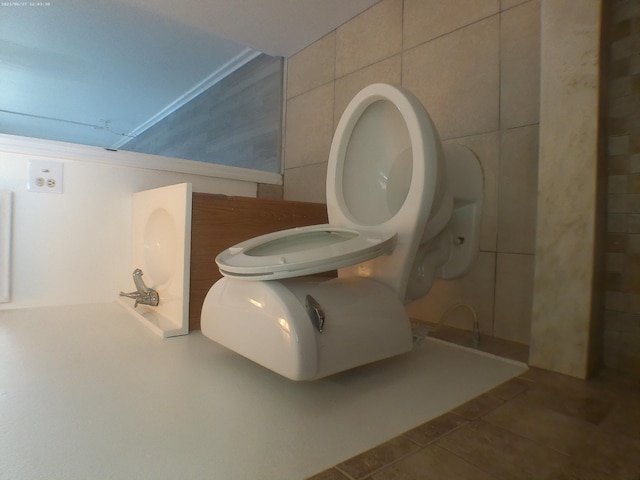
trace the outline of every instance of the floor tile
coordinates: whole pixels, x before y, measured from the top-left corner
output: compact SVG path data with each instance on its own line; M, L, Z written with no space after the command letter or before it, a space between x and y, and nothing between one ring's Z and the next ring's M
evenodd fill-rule
M338 465L337 468L351 477L355 479L359 479L417 450L419 447L407 439L402 437L397 437L370 450L352 458Z
M452 410L456 414L470 420L474 420L488 413L504 403L504 400L487 394L483 394L459 406Z
M370 480L441 480L445 479L458 480L491 480L495 478L459 457L436 445L431 445L409 456L373 475Z
M589 382L533 368L448 413L406 432L401 436L308 480L350 480L355 479L380 480L457 479L502 480L516 479L571 480L640 480L640 382L610 371L604 371Z
M603 420L601 424L602 428L613 433L620 433L628 436L640 441L640 393L633 392L624 397L621 397L616 400L615 405L607 416Z
M601 430L591 438L582 451L576 453L565 467L547 477L550 480L640 480L640 442L622 435L612 434Z
M403 434L403 436L418 444L418 445L425 446L464 424L469 423L466 419L453 413L447 413L421 425Z
M614 401L612 397L589 387L578 389L568 385L563 388L545 383L535 382L526 390L525 395L532 401L537 403L542 406L566 415L573 416L597 425L608 415L614 405Z
M558 373L530 367L529 370L521 375L521 379L534 382L539 384L569 392L576 396L584 396L607 397L611 397L611 382L602 382L597 376L593 379L587 380L572 377Z
M324 471L306 479L307 480L349 480L348 478L337 470L333 468Z
M481 469L503 480L527 480L544 479L552 472L564 467L568 460L567 456L538 444L531 440L515 434L498 426L480 420L454 431L436 443Z
M494 388L487 393L488 395L507 401L512 399L525 391L528 387L527 382L523 380L518 377L516 377Z
M575 417L565 415L538 405L525 396L520 396L483 417L484 420L566 454L569 454L583 447L587 439L595 434L597 427L593 424Z

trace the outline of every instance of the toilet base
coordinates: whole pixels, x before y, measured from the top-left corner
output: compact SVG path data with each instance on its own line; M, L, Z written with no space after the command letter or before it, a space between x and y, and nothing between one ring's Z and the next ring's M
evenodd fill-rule
M201 320L202 333L212 340L281 375L293 380L312 380L409 351L412 347L412 335L410 322L402 303L388 287L367 278L299 279L276 281L245 281L225 277L214 284L204 301ZM321 311L320 315L314 312L313 305Z

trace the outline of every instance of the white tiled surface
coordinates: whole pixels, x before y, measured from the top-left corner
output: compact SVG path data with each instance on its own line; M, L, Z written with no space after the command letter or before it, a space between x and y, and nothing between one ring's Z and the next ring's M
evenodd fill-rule
M335 51L336 35L334 31L309 46L288 59L287 72L287 98L291 98L317 87L334 80L335 70Z
M402 0L383 0L340 27L336 31L336 77L340 77L394 55L400 52L402 48L402 20L403 4Z
M533 0L525 4L501 13L501 32L500 73L501 79L500 92L501 124L502 128L509 128L539 123L540 71L540 0Z
M496 276L496 292L494 330L497 337L529 345L530 331L533 288L534 268L535 256L529 255L500 253L497 257Z
M403 57L402 83L420 99L431 116L441 137L447 139L495 130L499 128L499 102L500 90L499 67L499 17L493 16L404 52Z
M404 48L410 48L424 42L446 34L482 19L495 14L499 12L499 0L457 0L453 2L438 0L404 0Z
M198 333L164 340L156 336L115 304L0 311L0 477L10 479L58 478L71 479L233 479L298 480L329 467L443 413L525 370L525 366L428 339L410 354L314 382L295 383L274 374L213 343Z
M284 195L289 200L324 201L325 197L319 183L324 182L330 142L327 102L333 101L333 130L347 103L359 89L376 81L404 86L418 96L432 117L442 139L468 146L479 157L485 178L485 193L482 217L480 250L492 254L533 254L535 243L538 155L541 0L383 0L290 59L289 86L297 96L288 100ZM491 296L478 304L492 303L492 308L479 307L487 314L511 309L505 297L497 294L495 283L486 288L487 282L497 282L494 268L491 275L474 277L484 286L477 289ZM491 316L483 319L483 331L495 335L508 331L529 332L531 315L506 315L515 324L505 325L506 329L493 330L495 319ZM445 307L447 296L420 302L425 309L434 303ZM429 296L442 296L451 289L430 291ZM402 16L400 50L398 46L399 17ZM419 311L419 317L434 316L433 311ZM520 278L515 288L527 288ZM308 112L301 113L302 100ZM315 91L325 89L323 96Z
M326 187L327 163L324 162L285 170L284 176L287 187L284 192L284 199L288 200L303 201L319 203L326 203Z
M501 139L498 196L498 252L534 254L536 242L536 229L538 162L538 125L532 126L510 129L502 132Z
M333 83L329 83L304 93L292 99L287 102L287 117L284 148L286 168L292 168L316 163L327 162L333 135L333 112L334 92Z

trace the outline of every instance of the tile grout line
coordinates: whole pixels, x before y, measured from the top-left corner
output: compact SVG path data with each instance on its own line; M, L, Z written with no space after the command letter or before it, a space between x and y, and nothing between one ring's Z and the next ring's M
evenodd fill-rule
M446 413L460 417L465 422L452 428L428 443L421 445L405 435L412 429L399 435L412 444L418 446L416 450L403 455L362 476L354 477L341 470L338 466L334 466L333 470L344 475L347 480L370 480L376 475L414 455L419 455L421 451L434 446L440 447L461 461L487 474L494 480L505 480L498 472L491 472L477 464L479 458L475 457L466 458L443 445L442 441L462 428L467 428L475 423L483 422L500 432L504 432L524 440L536 449L541 448L557 458L558 462L549 473L553 476L572 472L577 473L583 470L575 470L575 463L582 453L601 435L608 437L625 438L632 443L636 441L634 435L630 435L625 431L619 431L609 424L608 428L605 421L617 407L625 409L625 415L629 415L629 408L634 408L635 399L640 399L638 395L639 390L625 388L622 393L619 388L615 390L611 382L590 389L588 382L579 390L575 390L573 381L565 382L562 390L571 396L575 393L582 392L584 396L583 401L600 397L604 394L611 400L607 413L598 424L592 424L595 428L584 440L569 448L565 452L545 444L527 435L526 430L521 433L511 430L493 422L487 418L493 411L514 401L525 398L527 390L535 385L546 386L553 386L557 384L555 377L550 377L551 383L542 378L523 378L519 375L519 382L523 382L525 389L506 399L497 395L487 392L483 394L498 400L504 400L502 404L486 411L472 421L452 411ZM427 425L436 419L432 419L415 428ZM601 458L606 461L611 457L608 453ZM633 403L625 402L624 398L633 398ZM545 410L553 410L536 401Z
M462 461L471 465L477 469L485 473L492 478L496 480L502 480L490 472L489 472L480 466L476 464L468 459L464 458L455 452L454 452L445 446L443 445L438 445L438 447L443 449Z
M407 433L413 429L408 430L393 438L401 437L419 448L400 456L380 467L368 473L363 477L354 477L339 467L340 463L332 468L336 469L350 480L365 480L370 478L381 471L411 456L416 454L430 446L436 443L443 438L453 432L471 423L471 421L455 413L449 412L442 414L451 413L459 417L465 421L461 424L454 427L450 430L434 439L423 445L406 436ZM392 440L392 439L375 446L371 449L361 453L364 454ZM414 428L417 428L434 420L440 417L436 417L424 423Z

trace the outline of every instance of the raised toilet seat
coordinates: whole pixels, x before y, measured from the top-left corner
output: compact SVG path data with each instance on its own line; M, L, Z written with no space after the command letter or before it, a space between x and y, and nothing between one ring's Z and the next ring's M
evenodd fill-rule
M412 347L411 325L404 306L406 301L424 295L430 287L433 278L465 273L475 258L482 191L482 172L474 155L467 150L457 150L453 162L445 164L444 152L433 123L419 100L402 88L384 84L373 84L360 91L349 104L336 128L328 160L326 189L328 224L296 228L260 236L238 244L217 255L216 262L223 277L212 286L204 301L201 317L202 332L205 336L271 370L292 380L311 380L410 351ZM338 269L338 279L310 275ZM449 184L448 174L465 179L464 183Z

